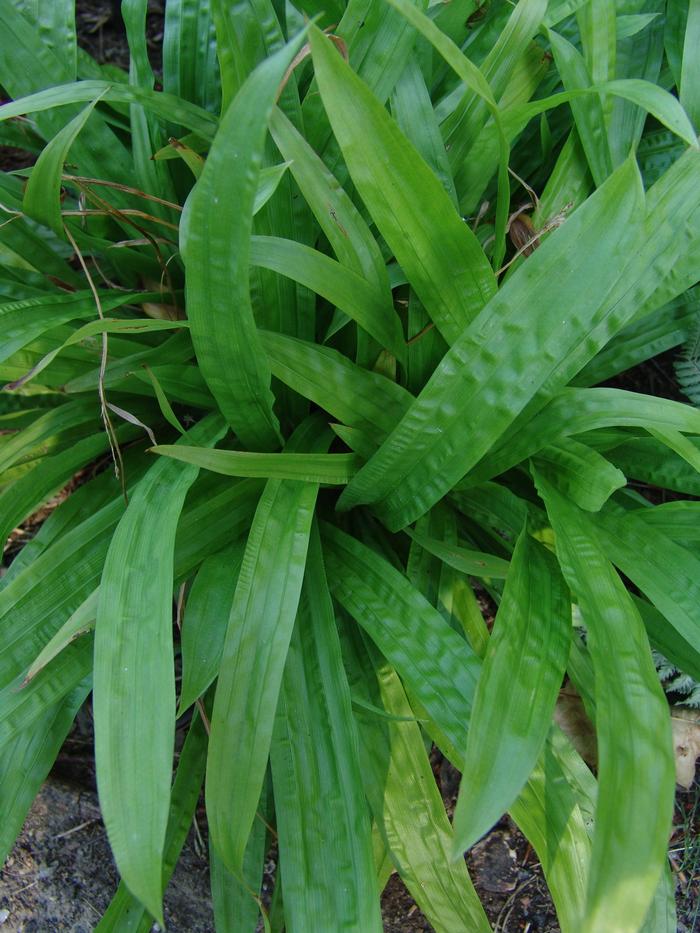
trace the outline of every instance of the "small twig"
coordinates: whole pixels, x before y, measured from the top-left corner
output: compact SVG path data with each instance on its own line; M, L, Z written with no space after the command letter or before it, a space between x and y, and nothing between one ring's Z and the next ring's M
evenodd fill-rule
M276 831L265 819L260 812L261 811L256 811L256 816L263 824L270 833L273 839L277 840L278 836Z
M168 227L170 229L176 231L179 229L177 225L163 219L154 216L135 208L119 208L118 213L126 217L138 217L145 220ZM114 214L115 210L95 209L71 210L61 210L62 216L109 216Z
M67 174L62 175L63 180L76 182L80 185L96 185L109 187L153 202L158 203L177 211L181 213L183 209L180 205L147 193L139 189L118 183L106 180Z
M88 188L80 189L84 194L108 214L114 216L116 220L132 226L152 245L158 262L168 283L168 289L175 305L174 290L168 269L158 244L159 240L132 219L133 213L116 208L107 201ZM174 241L166 241L173 245L178 246Z
M186 583L182 583L178 591L178 595L176 603L176 616L175 621L179 632L182 632L182 625L184 618L184 599L186 587Z
M105 286L114 290L125 291L129 291L129 290L111 281L102 270L94 255L92 255L91 259L95 269Z
M16 214L0 224L0 228L4 227L14 222L24 216L21 212L17 212Z
M211 733L211 725L206 712L202 699L198 698L196 702L197 708L202 719L203 725L208 737Z
M54 836L54 839L59 839L66 838L96 822L98 818L93 818L85 821L70 829L58 834Z
M113 458L116 476L120 480L124 499L128 505L122 455L109 414L104 381L106 371L108 355L108 336L106 330L102 335L102 349L98 380L98 394L100 402L102 419L104 424ZM104 315L100 297L81 251L67 225L63 225L65 232L75 252L87 280L94 299L100 320L104 320Z
M550 220L518 249L508 262L501 267L496 273L496 276L499 276L509 268L512 263L534 244L538 243L542 236L561 225L563 218L560 213Z
M508 171L522 186L528 193L534 202L535 208L537 211L539 208L539 200L537 195L533 188L526 182L509 166Z
M193 817L193 825L195 840L195 851L198 856L203 859L206 859L206 846L199 827L195 814Z
M23 212L8 207L0 201L0 210L6 213L11 214L16 216L14 217L19 217L23 216Z
M490 205L488 201L484 201L480 206L479 210L472 226L472 232L476 233L479 224L485 215L488 210Z
M99 919L102 915L101 912L94 907L94 905L83 896L81 894L80 898L94 913Z
M429 331L435 326L433 322L429 322L426 326L422 328L419 332L407 341L405 343L406 347L416 342L420 339Z
M494 926L494 933L499 933L499 930L507 931L507 923L514 908L516 897L531 883L538 877L534 874L514 890L507 900L500 912ZM501 926L501 919L503 916L503 923Z
M34 887L39 883L41 879L37 878L36 880L10 893L9 896L11 898L15 897L19 894Z

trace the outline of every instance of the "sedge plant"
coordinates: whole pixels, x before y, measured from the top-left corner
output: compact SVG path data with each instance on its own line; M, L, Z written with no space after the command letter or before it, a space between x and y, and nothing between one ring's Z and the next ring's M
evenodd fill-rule
M162 897L204 787L216 930L252 931L270 919L260 896L263 859L274 831L281 867L273 921L300 933L381 930L380 892L396 870L436 931L487 931L489 924L462 856L507 810L538 854L564 932L675 931L673 885L665 854L673 810L674 770L668 710L651 651L700 680L700 412L691 405L604 385L624 371L690 339L697 326L700 259L699 4L657 0L441 0L167 1L160 77L146 55L146 0L123 0L131 69L98 64L78 47L71 0L0 3L0 141L36 154L32 169L0 174L0 374L13 403L0 418L0 526L3 541L59 489L70 488L0 579L0 850L7 855L77 713L91 694L100 805L121 883L97 931L148 930L163 919ZM596 729L599 766L594 774L552 719L558 693L568 676ZM432 744L463 774L454 819L449 821L427 757ZM173 775L175 723L188 731ZM483 622L479 594L497 607L492 628Z

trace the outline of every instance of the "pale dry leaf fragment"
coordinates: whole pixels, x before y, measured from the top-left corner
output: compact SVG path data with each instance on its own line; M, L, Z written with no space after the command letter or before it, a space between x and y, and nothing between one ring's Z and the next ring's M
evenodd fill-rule
M569 682L560 692L556 704L554 715L554 720L570 740L585 762L591 766L597 766L597 744L595 730L586 712L581 698L574 688Z
M676 769L676 783L686 790L690 789L695 778L696 761L700 754L700 711L674 706L671 710L671 719L674 747L674 754Z

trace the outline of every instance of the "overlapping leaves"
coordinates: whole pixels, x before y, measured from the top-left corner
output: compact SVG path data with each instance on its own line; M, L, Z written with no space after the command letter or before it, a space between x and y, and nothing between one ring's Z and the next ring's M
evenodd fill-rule
M80 706L93 686L98 782L108 835L123 881L98 929L145 929L162 917L162 896L205 781L216 923L253 931L257 922L267 827L277 827L287 929L381 929L378 896L390 871L397 870L435 930L489 929L463 862L451 860L509 810L539 855L563 931L675 930L664 853L673 783L667 710L650 661L652 646L689 673L698 672L698 559L693 502L654 506L625 487L637 481L698 496L700 416L690 405L596 384L689 338L695 329L695 285L700 254L697 5L636 4L558 0L430 8L403 0L288 6L171 0L166 5L162 91L156 91L143 31L145 0L123 3L132 63L129 75L99 65L77 50L71 3L3 5L0 80L15 100L0 107L0 138L12 142L20 133L41 154L27 181L2 174L0 317L6 324L0 371L18 410L0 413L0 528L14 550L13 527L81 471L80 482L18 554L0 583L0 758L5 852ZM551 719L564 676L580 691L599 738L598 782ZM432 780L427 738L464 773L453 826ZM173 739L177 720L193 717L172 784ZM119 445L119 481L105 468L110 445ZM485 601L496 611L491 635L480 613ZM514 247L501 271L509 214ZM642 595L630 597L620 571Z

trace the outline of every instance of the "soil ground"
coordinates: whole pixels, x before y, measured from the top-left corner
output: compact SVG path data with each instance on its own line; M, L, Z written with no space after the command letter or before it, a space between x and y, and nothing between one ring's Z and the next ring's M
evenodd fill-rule
M52 774L34 804L21 835L0 876L0 930L15 933L87 933L94 928L113 895L118 880L101 818L94 786L94 769L90 733L76 729L68 740ZM469 870L496 933L556 933L560 928L535 854L507 816L468 855ZM165 898L166 928L173 933L207 933L214 930L209 887L204 825L192 829ZM676 880L679 933L700 933L700 787L696 784L690 791L677 796L674 832L670 841L669 856ZM126 66L129 60L121 23L114 15L112 0L77 0L79 42L100 60ZM392 876L382 898L385 933L417 933L432 930L396 874ZM667 355L615 379L621 387L668 397L679 397L672 375L671 356ZM159 69L163 3L150 0L148 21L149 47L154 68ZM436 758L435 770L449 813L454 806L456 774ZM274 852L266 860L263 894L270 895L274 882ZM10 169L22 164L22 154L6 151L0 155L3 168Z

